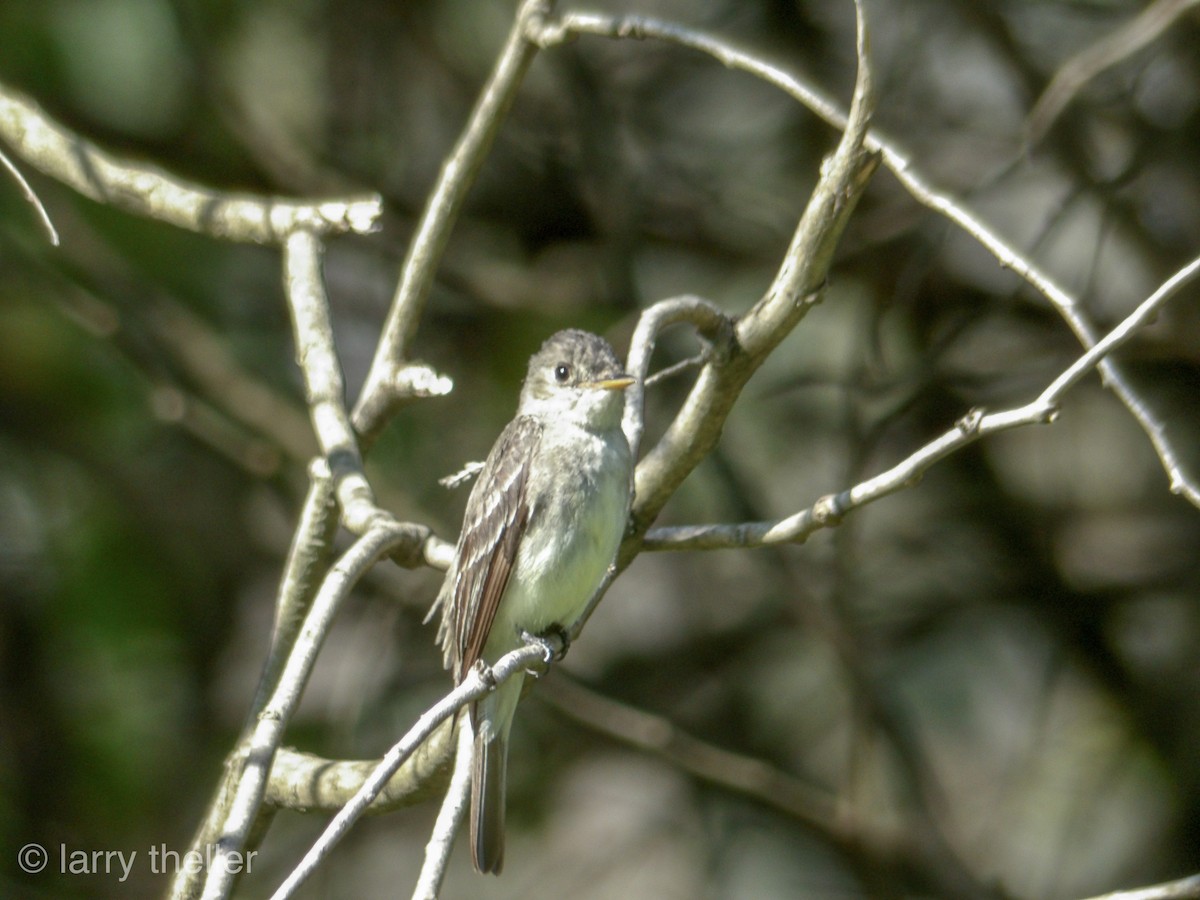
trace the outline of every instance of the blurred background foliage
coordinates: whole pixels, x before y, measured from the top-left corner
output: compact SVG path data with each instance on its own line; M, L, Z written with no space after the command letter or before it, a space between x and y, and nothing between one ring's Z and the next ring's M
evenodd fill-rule
M474 877L459 847L446 896L723 897L954 896L954 871L1011 897L1066 898L1200 871L1200 513L1173 494L1148 440L1095 377L1072 392L1056 424L988 439L941 463L919 484L795 548L640 557L614 588L566 663L524 703L510 771L510 852L501 880ZM9 178L0 186L0 894L16 897L156 896L166 884L148 865L148 847L184 849L250 700L267 639L273 596L312 452L274 250L224 245L94 204L24 168L64 237L52 250ZM571 324L605 332L623 350L640 308L667 295L699 293L737 312L768 285L834 133L776 90L672 46L590 39L539 56L458 226L417 340L420 356L456 380L452 396L405 409L373 451L369 468L388 507L453 539L466 497L435 482L485 452L513 409L525 359L548 333ZM100 145L216 187L309 197L378 189L388 205L381 235L334 240L325 265L350 389L361 383L415 218L509 26L513 4L491 0L5 0L0 5L0 78ZM1095 321L1112 325L1200 248L1200 19L1194 13L1084 87L1040 145L1022 146L1024 119L1056 69L1143 9L1130 0L875 0L869 4L881 128L1080 298ZM851 223L826 297L751 383L714 453L663 514L670 524L780 517L890 466L977 405L995 409L1028 401L1080 352L1048 304L882 173ZM328 756L377 756L447 684L422 617L439 577L385 566L371 574L332 634L288 742ZM730 37L847 98L853 79L853 11L849 0L610 0L603 8L665 16ZM1200 308L1191 289L1120 357L1196 473ZM434 810L426 806L362 823L303 894L312 897L392 896L412 883ZM774 801L688 774L712 747L764 762L789 782L835 798L828 827L863 837L839 842ZM672 721L696 739L663 758L601 733L614 709L570 693L567 676L614 700ZM321 826L317 816L280 815L243 893L265 897ZM129 878L57 874L59 849L140 851ZM658 435L688 385L683 376L654 389L649 435ZM15 849L34 840L53 850L48 873L21 875ZM658 353L664 365L696 352L690 336L671 334Z

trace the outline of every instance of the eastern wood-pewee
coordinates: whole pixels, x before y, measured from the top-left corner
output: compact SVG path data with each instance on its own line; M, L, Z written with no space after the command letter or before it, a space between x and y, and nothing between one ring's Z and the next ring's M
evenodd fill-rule
M490 664L522 644L524 637L571 626L585 608L613 560L626 525L632 494L632 458L621 424L625 388L635 381L624 373L612 347L600 337L580 330L565 330L552 335L531 359L516 415L500 435L483 466L469 498L455 554L438 598L443 611L439 635L446 663L458 684L479 658ZM471 850L476 870L499 873L503 861L507 740L525 676L518 675L472 706L470 718L474 733L471 806Z

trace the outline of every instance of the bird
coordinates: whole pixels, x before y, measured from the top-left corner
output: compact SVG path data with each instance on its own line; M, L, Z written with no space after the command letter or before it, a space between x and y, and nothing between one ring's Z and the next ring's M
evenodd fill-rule
M626 528L633 495L633 460L622 426L625 390L637 380L625 373L611 345L600 336L572 328L553 334L530 359L515 417L503 429L482 466L468 500L454 555L434 608L443 611L438 633L445 663L457 686L480 659L490 665L531 638L570 628L582 614L612 564ZM505 789L509 734L525 676L521 672L472 705L468 716L473 732L470 839L473 865L478 872L500 874L504 857Z

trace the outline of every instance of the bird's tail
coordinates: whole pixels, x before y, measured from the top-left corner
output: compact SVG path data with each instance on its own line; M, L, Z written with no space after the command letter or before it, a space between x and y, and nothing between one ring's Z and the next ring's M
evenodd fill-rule
M471 811L471 848L474 867L478 872L499 874L502 869L504 850L505 797L507 754L507 736L504 728L498 733L487 734L490 729L477 728L475 735L472 776Z

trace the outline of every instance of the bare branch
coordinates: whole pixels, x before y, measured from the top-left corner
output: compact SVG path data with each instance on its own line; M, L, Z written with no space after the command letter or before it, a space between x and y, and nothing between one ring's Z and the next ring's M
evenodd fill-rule
M436 900L442 882L445 874L457 829L469 804L473 750L473 732L468 728L459 728L459 736L453 774L427 845L423 865L412 895L413 900Z
M1056 404L1063 394L1092 370L1097 367L1116 349L1125 343L1139 330L1153 320L1162 306L1176 295L1179 290L1194 279L1200 271L1200 257L1186 265L1169 278L1120 323L1103 338L1096 343L1048 387L1039 400L1049 406Z
M954 222L992 253L1002 267L1011 270L1046 297L1085 347L1094 346L1099 332L1083 312L1079 301L1058 284L1050 275L1010 245L959 200L934 188L906 157L883 139L875 136L875 145L880 147L885 164L915 199ZM1151 442L1170 480L1170 490L1185 497L1195 506L1200 507L1200 483L1186 472L1177 452L1165 435L1165 426L1133 387L1121 366L1106 357L1098 366L1104 383L1128 409Z
M1082 312L1078 302L1032 262L1021 256L968 211L943 195L928 189L932 206L960 225L995 255L1001 265L1014 271L1048 298L1075 333L1084 347L1092 347L1099 333ZM1170 480L1170 490L1185 497L1195 506L1200 507L1200 483L1186 472L1177 452L1166 436L1164 423L1154 414L1129 381L1122 367L1106 357L1100 361L1098 367L1104 383L1126 407L1150 440ZM927 188L915 173L896 174L919 199L914 187Z
M379 760L334 760L282 746L276 754L263 801L273 808L335 813L347 804L378 766ZM382 788L367 810L368 814L381 813L414 805L436 796L445 786L454 750L453 724L447 719L422 743Z
M365 475L357 438L346 409L341 364L336 351L321 269L322 243L315 234L301 229L290 234L285 242L283 264L285 291L292 316L297 360L304 378L306 397L317 440L334 476L344 524L353 533L362 534L378 511L373 493Z
M1089 373L1101 366L1106 357L1133 337L1181 288L1200 274L1200 257L1180 269L1096 344L1049 384L1036 399L1018 408L992 413L975 410L967 414L952 428L892 468L845 491L820 498L813 506L781 520L719 525L651 528L641 546L646 550L692 550L758 546L803 542L815 531L837 524L846 513L914 484L933 464L984 436L1009 429L1053 421L1063 395Z
M482 469L484 462L476 460L467 462L460 470L438 479L438 484L449 490L454 490L474 480Z
M237 872L228 863L244 850L251 827L260 809L273 759L315 664L320 647L341 602L367 570L380 558L409 537L411 527L386 520L382 515L375 518L367 532L354 543L330 569L321 584L283 667L277 684L259 714L245 745L245 753L234 762L239 770L220 834L213 850L202 897L206 900L217 900L229 896Z
M297 360L305 382L307 402L322 456L314 465L314 488L318 483L333 484L346 528L363 536L355 547L370 547L370 555L396 549L397 562L410 565L420 558L444 565L445 542L430 539L429 528L398 524L377 507L364 471L358 440L346 408L340 360L337 355L321 269L322 243L315 229L293 228L284 240L284 285L295 334ZM285 779L296 772L285 767L268 782L267 771L275 773L271 762L330 622L343 583L347 591L360 572L347 579L334 566L310 609L305 602L303 584L288 575L296 568L290 563L282 585L272 648L253 709L256 718L227 761L226 772L195 841L219 850L203 887L203 897L227 897L235 878L224 863L243 849L265 800L278 800L291 789L293 800L299 792L298 785ZM306 516L298 528L292 554L326 554L337 518L329 516L328 492L319 510L307 503ZM389 388L398 400L448 392L450 383L426 366L414 363L392 371ZM196 877L177 877L173 895L180 897L196 895ZM348 773L341 767L305 785L318 791ZM429 779L424 767L418 765L418 784ZM437 758L436 746L423 752L422 758ZM387 548L375 548L385 536Z
M821 90L780 67L764 60L756 53L741 49L727 39L672 22L641 15L613 15L605 13L578 11L567 11L556 18L545 20L535 37L544 48L565 42L581 35L591 35L613 39L658 40L684 47L706 54L728 68L746 72L784 90L835 128L843 131L847 124L847 115L840 105Z
M1036 102L1026 121L1024 142L1027 151L1040 143L1063 111L1086 84L1107 69L1123 61L1156 39L1200 0L1155 0L1131 20L1070 58L1061 66Z
M321 271L322 242L314 233L301 230L288 235L284 248L284 286L293 321L298 365L303 375L311 419L323 455L335 479L343 523L352 533L363 534L378 516L391 517L378 507L365 473L356 433L345 405L343 376L334 341L328 303ZM423 364L409 364L398 370L395 397L409 400L447 392L450 382ZM411 541L406 543L397 561L409 566L425 560L425 553L441 554L439 544L426 544L430 529L423 526L409 525Z
M873 104L871 68L867 53L867 30L861 6L856 0L857 24L857 76L849 114L837 152L823 164L821 177L789 246L776 277L763 298L737 322L737 342L747 353L764 356L777 346L819 296L832 262L833 254L853 207L879 162L864 150Z
M321 234L346 233L368 234L375 230L382 212L382 201L376 193L353 198L304 201L216 191L175 177L152 166L124 161L81 138L48 116L35 102L8 87L0 86L0 137L27 163L92 199L138 214L211 236L240 242L278 244L299 227Z
M627 397L623 428L636 457L643 432L645 378L658 332L669 325L690 320L712 342L708 359L679 412L657 445L637 463L631 525L615 560L583 612L568 630L572 638L578 635L615 578L641 550L642 536L684 479L715 446L728 415L746 383L770 353L799 322L821 293L838 239L879 160L863 148L871 110L871 85L866 54L866 26L858 3L858 70L851 116L834 153L823 163L821 174L776 277L761 300L736 323L707 300L689 295L656 303L642 314L630 346L627 369L640 380ZM560 21L544 23L536 36L545 46L572 37L574 14L568 13ZM605 27L594 33L624 37L620 24L630 20L588 16L586 21L601 20Z
M505 655L492 667L477 664L454 690L420 716L415 724L385 755L352 799L338 813L301 861L272 896L272 900L285 900L307 879L354 823L368 808L395 772L441 723L454 715L467 704L479 699L516 674L547 665L544 648L541 643L527 643Z
M383 425L394 406L391 384L398 368L402 367L421 316L442 254L467 194L516 95L524 74L538 49L525 36L530 21L545 14L550 5L549 0L524 0L499 58L456 145L446 159L418 223L403 264L397 289L371 366L353 414L354 425L369 441Z
M217 841L223 829L243 767L241 761L249 758L254 724L278 686L280 677L332 557L332 541L337 522L333 480L323 460L317 460L309 467L310 485L295 531L278 590L270 646L242 734L226 758L222 776L189 849L203 857ZM170 896L178 900L199 896L205 872L181 866L175 873Z

